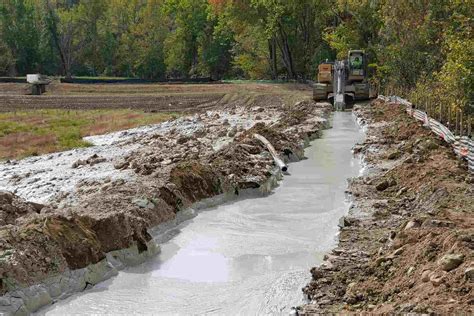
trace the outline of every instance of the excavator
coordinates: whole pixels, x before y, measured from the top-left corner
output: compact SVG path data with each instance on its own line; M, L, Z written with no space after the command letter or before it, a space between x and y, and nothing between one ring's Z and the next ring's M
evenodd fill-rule
M318 67L318 82L313 85L313 100L320 101L326 100L333 103L336 111L343 111L357 100L366 100L370 98L370 86L367 77L367 64L364 50L349 50L347 59L333 62L323 62Z

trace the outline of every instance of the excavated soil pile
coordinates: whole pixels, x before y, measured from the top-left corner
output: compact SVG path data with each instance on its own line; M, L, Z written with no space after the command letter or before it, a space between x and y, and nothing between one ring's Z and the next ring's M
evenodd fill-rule
M183 126L198 126L185 132L174 129L160 133L143 135L125 140L121 145L134 144L137 149L112 161L117 172L129 172L135 175L128 180L107 178L82 181L77 184L74 192L58 198L56 202L46 206L29 203L10 193L0 193L0 293L4 293L41 282L52 275L57 275L69 270L79 269L98 262L105 258L108 252L136 246L140 252L146 251L151 239L148 229L176 218L178 212L200 200L228 192L237 193L244 188L257 188L269 179L275 167L268 150L252 136L256 132L264 135L274 144L277 151L286 159L301 158L305 142L326 126L324 118L328 115L329 105L305 100L291 106L275 103L268 104L264 107L247 104L234 103L218 111L203 112L180 121ZM80 171L92 168L92 164L75 164L70 167ZM103 164L105 159L96 158Z
M354 206L341 222L339 246L328 255L321 267L311 269L312 281L303 291L312 302L302 308L301 314L337 312L406 313L449 314L472 314L474 301L472 294L474 275L473 249L474 245L474 177L468 173L466 164L457 159L449 146L407 115L403 106L376 101L367 106L362 106L355 110L360 119L369 126L366 141L354 150L365 155L369 170L367 175L352 180L348 189L354 199Z

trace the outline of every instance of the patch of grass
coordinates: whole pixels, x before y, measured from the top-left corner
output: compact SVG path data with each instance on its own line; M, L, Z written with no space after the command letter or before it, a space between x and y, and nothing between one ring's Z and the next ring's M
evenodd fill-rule
M112 110L90 110L86 111L76 110L47 109L16 112L0 113L0 160L15 159L76 148L92 146L82 138L86 136L97 135L165 121L180 116L176 113L147 113L137 110L120 109Z

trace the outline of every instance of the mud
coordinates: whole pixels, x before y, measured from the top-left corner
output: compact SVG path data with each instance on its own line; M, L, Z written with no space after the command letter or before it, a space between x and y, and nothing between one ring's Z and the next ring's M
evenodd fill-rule
M300 314L361 312L380 313L463 314L472 314L474 302L472 298L474 233L473 225L474 179L468 174L466 164L456 158L449 147L406 114L400 105L376 101L369 105L356 108L356 114L365 125L369 136L365 142L354 148L355 152L364 155L367 166L365 175L352 180L348 192L353 195L354 205L347 216L342 220L338 247L325 257L325 263L311 270L312 280L303 290L311 303L300 308Z
M300 289L308 282L310 266L322 260L323 255L335 246L338 219L348 211L349 203L345 198L346 178L360 174L360 160L351 156L351 147L364 137L351 112L333 114L331 121L333 128L324 131L322 137L311 142L305 153L306 159L289 165L290 174L285 174L278 187L271 190L271 194L261 194L255 190L241 190L239 195L226 202L196 211L197 216L172 229L163 235L152 233L155 240L161 240L165 237L172 238L160 244L161 250L159 255L139 266L127 268L115 277L88 290L40 311L37 315L68 315L72 313L109 315L126 314L165 314L184 315L195 314L230 315L288 315L291 308L304 302ZM268 188L272 188L276 184L272 182Z
M302 92L297 103L286 104L283 97L275 104L273 98L257 97L250 103L246 100L227 101L224 106L160 125L97 137L97 146L84 149L9 162L0 166L0 187L17 193L6 205L15 215L4 216L6 225L0 226L0 257L1 293L10 293L3 298L2 310L10 311L14 308L22 312L35 311L42 303L28 305L37 293L33 290L33 296L12 296L11 293L27 293L20 291L55 277L86 269L95 265L109 265L107 257L111 252L134 248L137 255L149 253L151 238L149 229L163 223L174 221L179 213L201 199L209 198L228 192L235 194L247 188L259 188L272 177L273 160L265 147L254 140L252 131L258 131L271 138L280 154L287 159L301 157L305 142L325 126L329 108L327 104L315 104ZM81 288L76 284L87 284L87 273L73 278L75 285L67 290ZM93 272L95 285L108 270L100 267L100 273ZM45 295L38 301L50 303L53 297L48 289ZM36 206L21 198L46 204L33 210Z

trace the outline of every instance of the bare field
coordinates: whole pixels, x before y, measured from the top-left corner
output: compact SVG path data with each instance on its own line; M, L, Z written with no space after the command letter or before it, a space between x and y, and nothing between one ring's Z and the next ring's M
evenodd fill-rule
M207 84L64 84L54 82L47 87L47 92L41 96L31 96L29 84L7 83L0 84L0 112L21 110L53 108L74 109L115 109L120 108L137 109L149 111L169 111L192 112L198 110L208 109L220 105L236 98L246 98L250 100L257 96L277 94L290 98L307 91L310 96L310 90L307 85L299 84L271 84L257 83L223 84L219 83Z
M234 102L264 106L294 103L294 98L301 98L301 93L311 95L307 85L249 83L231 84L64 84L53 82L47 89L47 93L41 96L29 95L29 84L7 83L0 84L0 159L14 159L91 145L81 138L87 136L105 134L105 133L158 123L177 117L182 113L189 113L224 107L228 104Z

